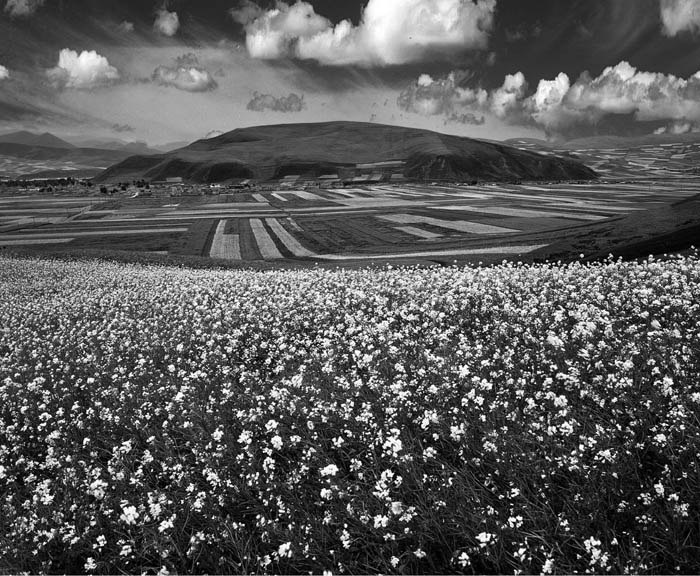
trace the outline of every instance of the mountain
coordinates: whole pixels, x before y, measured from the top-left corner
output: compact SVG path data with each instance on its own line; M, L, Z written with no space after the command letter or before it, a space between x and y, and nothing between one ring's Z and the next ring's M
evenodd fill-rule
M25 131L16 132L0 135L0 143L11 144L18 144L28 146L37 146L50 148L67 149L72 149L76 147L71 144L49 133L37 134Z
M133 156L106 170L97 180L106 182L137 179L158 180L179 176L190 182L215 182L241 178L267 180L292 175L315 176L336 173L351 169L357 164L396 161L405 161L403 172L407 178L438 180L562 180L595 178L596 174L575 160L538 154L497 144L410 128L358 122L329 122L325 123L275 125L239 129L208 139L200 140L172 152L155 156Z

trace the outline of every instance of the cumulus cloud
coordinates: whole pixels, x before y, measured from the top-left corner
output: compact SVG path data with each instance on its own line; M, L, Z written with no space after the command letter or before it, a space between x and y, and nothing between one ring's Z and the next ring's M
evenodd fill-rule
M508 116L519 107L519 103L525 95L527 88L527 82L522 72L518 72L515 74L506 75L503 85L499 88L492 92L489 98L491 110L497 117L504 118Z
M656 121L668 122L667 131L677 133L700 122L700 71L687 79L667 74L640 71L625 61L605 69L597 78L585 72L574 82L563 72L553 79L540 79L534 92L528 94L528 85L523 73L507 75L501 87L488 91L478 87L464 87L470 78L459 72L454 72L443 78L436 79L424 74L399 94L397 104L403 110L425 115L442 115L449 119L462 114L490 114L513 124L536 125L551 133L562 133L577 125L594 125L608 115L629 115L639 122Z
M108 59L94 51L83 51L79 54L75 51L68 49L62 49L59 54L59 58L57 66L47 71L47 75L54 85L59 88L90 89L105 86L114 83L120 79L120 75L117 69L110 65Z
M163 35L170 37L174 36L177 32L180 26L179 18L177 12L171 12L164 8L161 8L156 14L156 18L153 26L155 31Z
M420 61L439 55L449 55L468 50L485 48L493 23L496 0L369 0L358 26L346 19L335 25L328 19L316 13L313 6L304 0L298 0L293 6L279 0L275 9L264 11L249 1L231 12L231 17L245 26L247 50L252 57L264 59L294 58L315 60L325 65L397 65Z
M406 88L398 97L397 104L402 110L426 116L439 115L450 115L465 108L480 110L486 105L489 96L487 91L479 88L462 88L461 85L471 76L468 72L459 70L452 72L444 78L436 79L427 74L421 75L416 82Z
M9 78L9 71L5 66L1 65L0 66L0 81L5 80Z
M579 119L584 115L588 121L596 121L605 114L633 114L637 120L644 121L695 121L700 120L700 71L685 79L668 74L639 71L624 60L615 66L606 68L598 77L594 78L585 73L571 86L558 108L577 114Z
M130 33L134 31L134 25L132 22L128 21L125 20L120 23L117 28L119 32L126 33Z
M4 9L10 16L15 17L31 16L33 14L43 5L45 0L7 0L7 2Z
M665 35L673 37L680 33L685 32L697 33L700 32L700 3L696 0L660 0L660 12L662 24L662 30Z
M700 124L684 121L675 121L677 122L672 122L655 130L654 133L658 135L663 134L672 134L674 135L683 134L700 131Z
M259 112L268 111L291 113L295 113L300 112L306 108L306 104L303 97L291 92L288 96L276 97L269 94L262 94L255 91L254 96L247 105L248 110Z
M213 90L217 88L218 84L209 71L200 66L198 59L194 54L188 53L177 58L173 66L160 66L155 69L152 75L152 80L158 84L166 86L170 86L182 90L192 92L204 92Z

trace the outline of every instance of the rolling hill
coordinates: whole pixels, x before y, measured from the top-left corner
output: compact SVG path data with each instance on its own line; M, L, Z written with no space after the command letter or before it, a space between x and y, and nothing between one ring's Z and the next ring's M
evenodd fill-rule
M161 180L170 177L181 177L190 182L217 182L242 178L269 180L291 175L316 176L337 173L354 168L356 164L395 161L404 161L403 174L409 178L423 180L563 180L596 178L596 173L575 160L543 155L502 145L423 130L369 123L349 122L328 122L323 123L275 125L238 129L213 138L201 140L169 153L151 156L132 156L109 168L98 177L96 181L107 182L136 179Z

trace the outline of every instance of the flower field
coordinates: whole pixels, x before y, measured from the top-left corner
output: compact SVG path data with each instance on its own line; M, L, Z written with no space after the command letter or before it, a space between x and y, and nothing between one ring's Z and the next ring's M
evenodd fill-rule
M323 573L698 573L700 569L700 264L697 254L664 261L476 268L253 271L204 271L107 263L0 258L0 572L109 573Z

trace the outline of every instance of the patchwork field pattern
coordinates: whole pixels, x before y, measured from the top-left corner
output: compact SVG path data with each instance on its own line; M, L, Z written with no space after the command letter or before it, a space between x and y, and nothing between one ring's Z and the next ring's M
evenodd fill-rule
M426 185L411 184L383 185L339 189L285 190L203 197L118 199L17 196L0 198L0 247L55 245L68 248L91 248L193 255L237 262L290 260L306 262L428 259L450 256L478 260L481 255L499 256L522 255L547 246L559 231L583 227L617 216L651 209L700 194L700 176L687 175L674 178L653 178L635 182L603 181L588 183L543 184Z
M545 155L568 156L582 162L604 177L629 178L638 178L641 171L648 176L656 178L676 177L693 173L700 161L700 142L661 143L630 147L582 148L575 149L561 148L544 148L541 144L526 140L515 140L512 144L521 149L538 152Z

